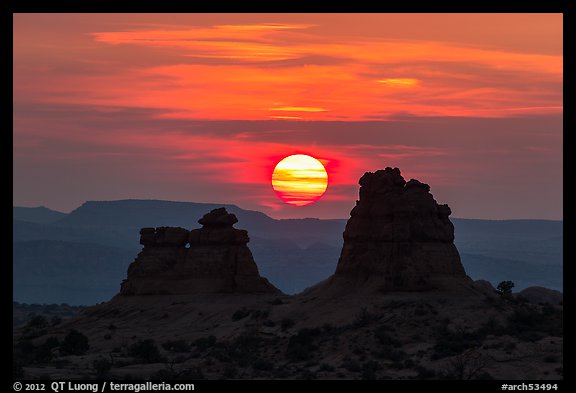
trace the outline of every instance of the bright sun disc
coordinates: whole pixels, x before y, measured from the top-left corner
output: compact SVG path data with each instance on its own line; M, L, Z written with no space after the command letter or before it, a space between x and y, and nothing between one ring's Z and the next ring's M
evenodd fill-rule
M299 154L289 156L281 160L276 166L272 175L272 187L279 197L286 203L297 206L302 206L310 204L316 201L325 193L328 183L328 176L325 168L321 162L315 158L307 155Z

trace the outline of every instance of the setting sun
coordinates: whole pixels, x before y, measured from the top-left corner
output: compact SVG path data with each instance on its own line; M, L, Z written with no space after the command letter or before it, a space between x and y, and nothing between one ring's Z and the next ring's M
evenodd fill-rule
M312 203L316 201L325 193L328 183L328 176L324 165L317 159L307 155L298 154L289 156L281 160L276 166L272 175L272 187L279 197L286 203L297 206L304 206Z

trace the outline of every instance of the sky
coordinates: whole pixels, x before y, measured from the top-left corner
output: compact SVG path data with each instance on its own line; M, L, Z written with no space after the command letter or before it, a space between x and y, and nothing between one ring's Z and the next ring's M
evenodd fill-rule
M234 204L278 218L347 218L358 197L358 180L365 172L398 166L406 180L414 178L429 184L437 202L450 204L454 217L492 219L561 219L563 178L562 14L268 14L13 14L13 206L44 206L68 213L88 200L151 199ZM317 202L304 206L287 205L272 191L271 178L276 163L290 154L308 154L323 162L328 174L328 189Z

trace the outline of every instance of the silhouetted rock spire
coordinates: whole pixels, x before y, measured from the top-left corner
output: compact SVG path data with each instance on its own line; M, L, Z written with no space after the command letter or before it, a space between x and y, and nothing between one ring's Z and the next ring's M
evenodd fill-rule
M398 168L389 168L365 173L360 180L360 198L352 210L343 235L344 243L333 281L346 281L348 285L364 285L367 281L377 282L380 289L385 291L406 290L422 290L434 287L433 278L441 276L456 277L466 277L458 252L454 244L454 228L448 217L452 213L448 205L438 205L429 191L430 186L414 179L407 182L402 177Z
M238 221L235 215L227 212L225 208L213 209L198 221L204 227L190 231L183 228L175 227L142 228L140 232L140 242L144 247L135 260L129 267L127 279L122 283L120 295L211 293L226 292L238 292L249 293L253 292L276 293L281 292L260 275L247 244L250 240L246 231L232 228Z

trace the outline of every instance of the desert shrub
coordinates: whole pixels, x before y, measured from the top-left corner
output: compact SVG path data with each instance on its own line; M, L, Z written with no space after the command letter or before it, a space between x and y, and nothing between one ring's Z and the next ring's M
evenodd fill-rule
M290 338L288 344L286 354L287 358L293 361L302 361L307 360L312 357L314 351L317 347L314 343L315 338L320 335L321 331L319 328L311 329L307 328L301 330Z
M363 349L359 347L355 347L352 351L353 354L358 355L364 355L365 352L364 349Z
M422 380L429 379L433 379L436 377L436 373L433 369L428 369L422 366L417 366L416 368L417 374L416 379Z
M559 367L555 369L556 373L560 375L561 376L563 376L563 367Z
M374 333L374 337L379 344L386 347L397 347L401 346L401 342L395 338L389 333L390 329L386 325L382 325L377 328Z
M54 337L49 337L44 343L35 348L35 361L40 363L44 362L48 362L53 359L53 355L52 350L60 345L58 339Z
M558 361L558 357L555 355L546 355L543 360L547 363L557 363Z
M400 362L405 359L407 355L407 353L401 349L396 349L392 347L386 346L388 347L383 347L376 350L372 351L372 355L380 359L385 359L390 360L396 363L397 368L403 368L403 363Z
M562 319L562 311L554 309L553 314L549 315L544 315L536 307L528 306L523 308L517 309L509 316L506 331L510 335L515 336L524 341L536 341L546 336L563 336Z
M279 298L277 298L270 302L271 305L281 305L285 303Z
M403 350L397 348L401 348L401 342L396 338L392 336L389 332L390 329L386 326L382 325L375 330L374 335L376 341L379 345L372 353L379 358L383 359L387 359L391 360L395 362L399 362L405 358L406 354Z
M379 362L375 361L368 361L362 364L362 366L361 370L362 370L361 378L365 380L375 380L376 378L376 372L380 370L382 368Z
M26 339L33 339L45 335L47 332L47 328L49 325L48 321L45 316L40 315L36 315L31 318L23 328L23 333L22 337Z
M174 372L169 369L160 369L155 373L153 374L151 379L154 380L160 380L162 381L171 380L175 379L175 375Z
M318 371L325 372L332 372L335 370L334 367L326 363L322 363L318 369Z
M494 317L490 317L478 330L477 333L484 336L491 335L500 336L505 333L505 329L504 328Z
M253 362L252 366L255 370L266 371L273 371L275 367L274 366L272 362L262 359L257 359L257 360Z
M509 323L517 328L524 329L530 329L538 327L542 323L543 319L543 315L536 310L537 309L527 308L516 309L512 315L508 319Z
M295 323L292 319L288 318L285 318L280 321L281 330L285 331L286 330L292 327Z
M216 344L217 340L215 336L211 335L210 336L204 337L199 338L192 342L192 346L196 347L198 350L203 351L214 346Z
M343 360L341 367L345 369L350 372L357 372L361 371L361 365L355 360L347 356Z
M178 374L178 379L185 380L204 380L205 378L204 374L201 368L197 367L189 369L187 369Z
M470 332L460 331L451 331L445 326L444 326L436 331L436 340L431 357L434 360L460 354L469 349L479 346L485 336L477 331Z
M155 363L163 361L164 359L161 354L153 339L146 339L144 340L140 340L135 343L131 344L128 348L128 354L133 357L145 363Z
M179 339L181 340L170 340L166 341L162 344L162 348L166 349L165 350L177 353L182 353L191 351L190 350L190 346L185 340Z
M253 319L265 319L268 317L269 313L267 310L252 310L250 314L250 318Z
M109 371L110 371L112 367L112 363L108 360L104 358L99 358L95 360L94 360L92 364L96 377L96 378L101 379L108 377Z
M548 317L554 315L556 312L556 308L549 303L545 303L543 307L542 308L542 313L543 315Z
M232 318L233 321L237 321L249 316L251 311L249 310L245 307L242 308L238 310L233 313Z
M496 290L501 296L510 297L512 293L512 288L516 285L511 281L502 281L497 285Z
M13 356L16 362L26 365L33 363L35 360L35 354L36 348L32 341L27 339L22 339L15 343L13 350Z
M30 319L26 325L27 328L44 328L48 326L48 321L45 316L41 315L36 315Z
M24 375L24 370L23 365L20 361L13 359L13 379L23 379L25 374Z
M236 367L232 365L228 365L224 368L223 375L224 379L233 379L237 377L238 371Z
M352 326L357 328L366 326L373 321L377 319L377 317L375 314L368 312L366 308L362 308L359 314L357 314L353 322L352 321Z
M471 380L480 379L494 379L483 370L490 365L493 361L492 357L483 354L475 349L469 349L462 353L455 356L448 362L447 367L441 376L441 379Z
M259 351L261 340L258 336L250 333L246 333L223 345L218 347L219 351L216 351L215 356L223 360L228 359L236 361L241 367L245 367L251 364L258 359Z
M306 380L313 380L317 378L316 374L310 370L304 370L301 374L297 376L297 379Z
M410 358L406 358L408 359L405 359L403 364L404 368L412 368L417 364Z
M89 341L87 337L79 331L72 329L65 337L60 347L60 352L64 355L83 355L89 348Z
M176 371L170 367L168 367L157 371L152 377L153 380L163 380L161 381L170 380L201 380L205 379L204 375L201 369L198 367Z

